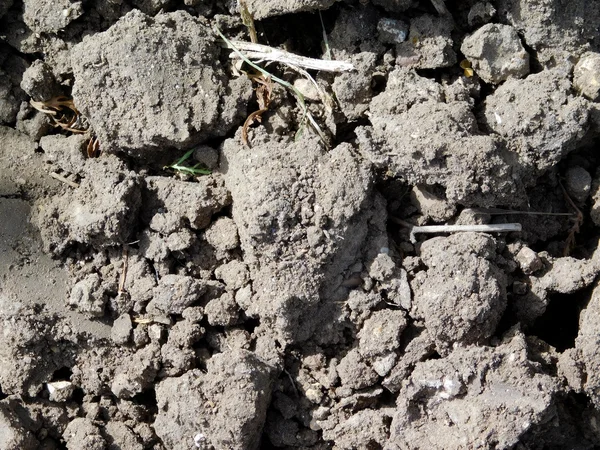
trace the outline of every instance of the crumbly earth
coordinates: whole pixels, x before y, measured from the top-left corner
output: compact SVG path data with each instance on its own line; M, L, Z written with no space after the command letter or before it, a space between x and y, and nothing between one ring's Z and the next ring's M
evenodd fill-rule
M349 61L355 69L342 73L309 70L310 80L294 67L258 62L273 75L261 77L250 64L234 59L216 29L232 40L250 40L237 0L163 0L77 1L22 0L0 3L0 449L82 449L489 449L600 448L600 359L597 352L600 320L598 227L600 223L600 68L600 3L588 0L502 0L453 2L416 0L245 0L254 17L259 43L314 58ZM500 225L519 223L521 232L411 233L411 227L429 225ZM317 134L306 114L321 128Z

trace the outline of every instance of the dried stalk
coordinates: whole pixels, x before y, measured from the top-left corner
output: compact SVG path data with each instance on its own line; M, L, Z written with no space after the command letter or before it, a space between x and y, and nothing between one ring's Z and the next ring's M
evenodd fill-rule
M419 226L410 226L410 240L413 244L417 242L415 235L418 234L426 234L454 232L472 232L493 233L506 232L521 231L523 226L519 223L508 223L506 224L497 224L487 225L483 224L475 225L441 225Z
M354 64L345 61L325 60L306 57L298 55L279 49L260 44L242 41L232 41L225 41L225 47L233 50L236 49L243 53L248 59L261 62L263 61L276 62L292 66L300 67L309 70L316 70L330 72L344 72L354 70ZM232 59L240 56L235 51L230 56Z

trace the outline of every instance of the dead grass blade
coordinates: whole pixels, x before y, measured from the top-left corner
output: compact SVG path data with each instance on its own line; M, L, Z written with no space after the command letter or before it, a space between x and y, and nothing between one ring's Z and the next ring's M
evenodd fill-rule
M47 101L41 102L30 100L30 104L39 111L49 115L54 123L54 126L73 133L83 134L87 131L87 127L78 126L81 116L74 104L72 99L64 96L58 96Z
M273 84L270 77L266 77L262 74L252 77L250 77L260 85L255 90L259 107L257 111L252 112L247 118L242 127L242 140L247 147L250 147L248 136L248 127L256 121L261 122L263 114L268 111L269 106L271 102L273 90Z

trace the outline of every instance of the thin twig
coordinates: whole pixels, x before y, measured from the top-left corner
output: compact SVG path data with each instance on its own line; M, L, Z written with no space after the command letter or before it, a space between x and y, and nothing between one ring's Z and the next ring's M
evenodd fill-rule
M66 178L63 176L55 172L51 172L49 175L53 178L66 184L74 188L78 188L79 184Z
M549 216L573 216L573 213L554 213L531 211L507 210L498 208L488 209L472 208L468 208L463 211L471 211L476 214L497 215L526 215Z
M575 246L576 241L575 236L576 233L579 233L581 225L583 224L584 218L583 214L571 198L561 182L559 181L559 185L562 191L564 196L570 205L576 212L576 217L573 225L570 230L565 243L565 247L563 251L563 256L567 256L570 252Z
M250 60L277 62L292 65L310 70L316 70L330 72L344 72L354 70L354 66L351 62L343 61L327 60L311 58L298 55L279 49L260 44L242 41L225 40L226 48L234 49L234 46L238 51L236 56L241 57L239 52L244 52L243 55ZM233 53L230 57L234 58Z

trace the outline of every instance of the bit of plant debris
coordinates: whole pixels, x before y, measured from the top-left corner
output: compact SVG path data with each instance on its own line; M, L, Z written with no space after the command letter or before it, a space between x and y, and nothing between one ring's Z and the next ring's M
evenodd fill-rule
M30 99L30 104L36 109L41 112L48 114L53 121L55 126L67 131L74 133L80 133L82 134L88 131L88 127L82 124L82 118L79 112L75 106L72 99L64 96L58 96L44 102L38 102Z
M196 176L207 175L212 173L212 171L206 168L202 168L200 163L198 163L193 166L187 166L183 164L187 161L193 153L194 153L195 149L191 149L185 153L182 157L172 164L164 167L164 169L170 169L182 174Z

